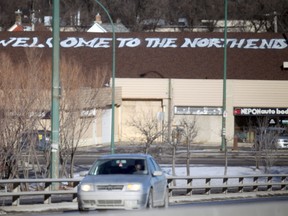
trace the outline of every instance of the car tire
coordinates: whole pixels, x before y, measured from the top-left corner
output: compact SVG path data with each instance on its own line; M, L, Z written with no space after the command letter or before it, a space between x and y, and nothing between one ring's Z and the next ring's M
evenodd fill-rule
M78 211L81 212L87 212L89 210L85 209L83 209L78 203Z
M149 194L147 202L147 208L152 209L153 207L153 189L151 188L149 192Z

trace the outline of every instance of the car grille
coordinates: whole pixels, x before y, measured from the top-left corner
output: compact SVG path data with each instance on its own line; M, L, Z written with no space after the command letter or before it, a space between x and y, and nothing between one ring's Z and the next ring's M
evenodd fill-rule
M100 206L112 207L113 206L124 206L124 202L121 200L97 200L97 205Z
M97 185L97 190L101 190L114 191L119 191L123 190L123 187L125 186L121 185Z

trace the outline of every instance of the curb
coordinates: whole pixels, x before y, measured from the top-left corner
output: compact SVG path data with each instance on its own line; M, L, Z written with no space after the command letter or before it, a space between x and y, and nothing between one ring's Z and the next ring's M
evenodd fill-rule
M238 193L222 194L204 195L184 196L179 196L171 197L170 196L169 201L172 205L173 203L177 204L193 202L197 202L214 201L218 201L232 199L243 199L256 198L260 198L278 196L288 196L288 191L275 191L271 192L267 191L262 191L264 192Z
M1 213L2 212L11 213L15 212L19 213L20 212L38 212L57 211L78 210L78 207L77 202L63 202L59 203L43 204L34 204L15 206L1 206L0 209L0 215Z

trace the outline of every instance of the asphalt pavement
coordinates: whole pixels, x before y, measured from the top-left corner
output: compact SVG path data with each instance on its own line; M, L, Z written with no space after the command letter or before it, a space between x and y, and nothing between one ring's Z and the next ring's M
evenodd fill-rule
M288 197L288 191L281 191L267 192L261 191L263 192L247 193L221 194L202 195L186 196L188 197L180 196L178 197L176 196L169 199L170 206L182 204L201 202L217 201L230 200L236 200L243 199L241 200L250 199L260 198L275 197L284 197L282 196ZM78 210L77 202L59 202L61 203L41 204L30 204L15 206L0 206L0 215L12 213L31 212L31 213L36 212L53 212L74 211Z

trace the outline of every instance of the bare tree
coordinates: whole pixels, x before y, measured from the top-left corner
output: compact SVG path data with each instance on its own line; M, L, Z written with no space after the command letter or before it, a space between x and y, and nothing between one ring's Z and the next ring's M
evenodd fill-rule
M218 20L222 19L224 14L223 10L224 6L223 5L223 1L216 0L212 1L202 0L203 1L191 0L169 0L169 18L171 23L177 24L179 18L186 18L188 22L189 27L188 29L192 30L195 28L204 27L202 21L202 20L206 20L206 27L208 31L213 31L216 25Z
M159 21L166 21L166 24L178 24L178 18L186 18L189 26L182 29L185 30L191 30L201 27L207 31L212 32L217 30L218 21L224 19L224 4L223 0L156 0L123 0L119 1L101 0L101 3L107 8L112 19L115 23L119 20L132 31L155 31L155 28L159 26ZM283 0L243 0L239 1L228 1L228 20L241 20L252 26L250 29L245 27L240 31L253 31L258 32L264 29L269 32L274 32L276 25L278 33L283 33L287 32L288 25L287 20L288 2ZM109 22L107 15L102 10L100 6L93 0L61 0L61 24L65 26L71 26L75 27L76 31L83 31L92 25L96 14L101 13L104 24ZM51 16L52 12L53 0L44 1L36 0L11 0L9 1L0 1L0 26L7 29L13 25L15 21L15 16L14 12L19 9L23 11L23 20L27 23L31 23L32 10L39 22L45 16ZM202 20L207 21L202 24Z
M108 72L108 68L99 68L94 71L94 73L88 73L87 77L83 76L81 66L76 62L72 60L63 59L61 66L61 73L62 71L61 84L62 92L60 110L60 160L62 167L62 176L66 176L73 177L74 173L73 170L74 166L75 154L81 143L85 142L84 136L91 124L93 120L102 115L102 110L106 104L101 104L101 88L107 79ZM69 175L66 170L68 161L70 165Z
M261 159L263 158L266 173L267 171L268 173L271 167L275 162L277 158L276 156L277 150L277 145L276 147L277 139L280 132L281 134L282 129L277 127L269 127L269 120L266 116L262 118L258 117L257 120L256 137L254 143L255 159L255 163L256 169L259 169Z
M0 72L1 76L0 85L0 95L3 102L0 106L0 146L2 177L6 177L13 178L19 176L18 164L22 168L21 172L27 179L33 170L35 177L40 173L43 177L47 177L50 164L50 152L49 141L44 140L44 155L45 161L44 166L38 162L39 143L42 139L42 136L49 138L50 124L50 120L51 96L50 91L51 75L51 64L41 58L41 50L34 49L30 48L25 51L24 61L19 64L15 64L10 58L5 55L0 55ZM101 111L107 104L103 97L109 98L109 88L102 89L104 82L107 81L107 68L101 68L82 74L83 70L76 61L70 59L69 61L64 58L61 67L62 77L61 81L62 93L60 113L60 156L64 173L68 173L66 171L67 160L70 162L69 176L73 177L74 155L81 141L85 140L85 133L93 120L98 116L89 117L81 115L82 111L89 112L97 108L97 115L101 115ZM27 155L24 159L22 151L25 150ZM104 96L100 92L104 90Z
M279 32L285 32L287 29L287 15L288 2L280 0L271 1L267 0L257 0L253 1L247 0L237 1L229 2L230 5L229 10L229 15L235 17L234 19L240 20L244 20L248 21L253 25L253 29L249 29L252 31L257 32L264 29L269 32L275 32L276 30Z
M190 153L191 148L191 144L192 144L194 139L197 135L198 131L198 129L196 125L196 119L195 115L194 117L188 116L190 117L183 117L180 121L179 123L182 130L181 129L182 138L187 146L186 145L187 149L186 166L186 172L188 177L190 174L190 163L191 151Z
M103 2L112 13L114 20L120 19L122 23L126 26L132 31L143 31L145 30L154 31L159 24L160 20L164 20L168 10L167 4L168 0L160 0L156 1L150 0L127 0L112 2L108 0L104 0Z
M27 64L23 62L20 64L15 65L11 59L7 56L1 54L0 73L2 78L0 83L1 97L2 101L0 109L1 109L0 125L1 155L2 162L5 166L6 173L5 177L12 178L19 176L18 164L22 164L23 174L27 176L27 169L26 165L30 163L23 163L29 161L30 161L32 156L34 161L38 159L35 154L35 143L31 142L23 142L23 136L31 133L37 128L37 122L41 117L42 110L46 109L42 106L41 89L41 80L42 76L37 72L41 71L45 71L44 63L41 67L38 58L35 59L33 63L29 63ZM28 152L28 158L23 158L21 153L25 148ZM26 51L26 56L29 60L31 53L35 50ZM27 69L27 73L23 71L23 67Z
M172 175L175 176L176 174L176 153L178 148L182 141L182 128L177 126L172 130L171 139L167 136L165 136L165 142L169 144L172 149Z
M176 175L176 153L179 146L183 143L186 145L187 156L186 157L186 172L188 177L190 174L190 166L191 148L191 144L192 144L194 139L197 135L198 131L198 129L196 125L196 117L188 117L186 116L179 120L178 126L175 127L172 131L171 138L169 138L167 132L165 135L165 143L167 143L172 149L172 175Z
M141 112L137 115L138 114L132 115L129 121L128 119L127 125L133 128L138 136L138 137L134 139L139 139L141 143L144 143L145 153L148 154L151 146L154 142L162 136L168 125L162 122L157 118L157 114L151 110L146 112L145 111Z

